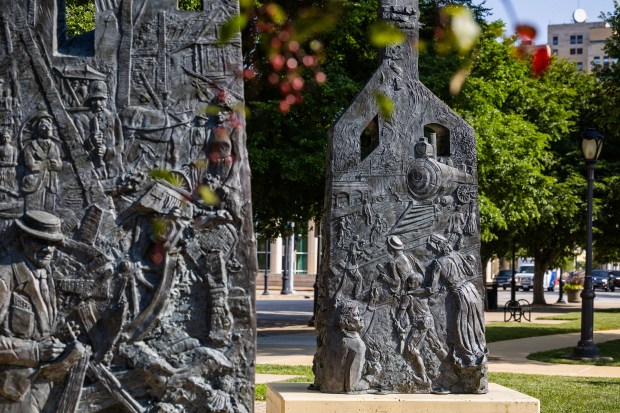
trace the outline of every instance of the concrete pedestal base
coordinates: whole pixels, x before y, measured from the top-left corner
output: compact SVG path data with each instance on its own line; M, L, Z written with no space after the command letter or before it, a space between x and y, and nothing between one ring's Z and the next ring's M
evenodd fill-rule
M540 403L537 399L493 383L489 383L489 393L482 395L460 394L439 395L425 394L352 395L340 394L329 394L307 390L309 383L270 383L267 388L267 413L418 413L524 413L540 413Z

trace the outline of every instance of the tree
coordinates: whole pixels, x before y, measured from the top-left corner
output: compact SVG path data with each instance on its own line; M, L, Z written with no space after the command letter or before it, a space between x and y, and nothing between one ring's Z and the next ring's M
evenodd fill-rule
M562 156L573 154L562 138L574 131L577 113L588 113L590 99L578 100L576 87L583 80L566 64L557 63L542 78L533 78L527 61L514 59L515 39L497 43L500 25L485 25L483 18L487 10L473 0L448 1L438 0L421 0L421 32L420 77L435 93L457 109L477 130L478 144L483 257L506 254L512 242L528 247L527 237L537 232L535 227L556 228L559 223L574 222L572 208L561 208L562 202L580 205L576 199L570 198L579 187L573 169L565 167ZM269 237L290 232L290 222L295 223L296 230L301 230L310 219L320 218L323 208L326 135L332 122L358 92L377 67L377 50L370 42L366 31L377 19L378 0L362 0L342 2L321 0L317 1L286 2L282 5L269 2L243 11L248 18L242 37L244 48L244 67L254 74L246 79L246 88L248 147L253 174L253 203L258 232ZM473 53L463 53L444 41L449 31L441 6L455 4L469 7L485 32L479 46ZM455 72L465 67L471 72L459 96L451 96L448 86ZM542 253L541 246L531 248L530 253L542 257L538 261L545 264L573 244L553 247L554 253ZM301 69L291 72L281 65L293 57ZM283 114L278 111L283 101L292 96L294 101ZM181 8L199 7L199 0L185 0ZM318 81L317 70L324 72L328 80L325 84ZM294 92L294 80L303 85L303 93ZM74 6L91 2L83 0L69 0ZM578 232L572 227L561 230L569 235ZM311 57L307 66L299 64L306 55Z
M596 262L620 262L620 239L615 235L620 229L620 153L620 66L618 62L620 55L620 5L614 0L614 11L601 16L611 25L612 33L605 46L605 52L610 58L610 64L599 65L594 71L602 86L592 101L585 126L594 126L606 137L601 154L600 160L597 164L595 195L598 199L596 205L600 207L600 213L595 215L594 240L594 251Z
M378 0L358 0L336 3L340 16L331 30L321 30L315 37L323 47L321 69L327 76L327 82L320 85L310 77L306 77L309 88L303 95L303 104L294 106L284 116L275 110L281 98L280 91L269 85L268 79L271 69L265 50L253 46L265 42L255 37L260 35L250 26L244 31L245 65L256 69L257 77L246 82L246 102L250 114L247 121L248 147L253 174L252 192L257 229L262 235L273 236L291 231L288 222L294 222L296 230L304 228L309 219L320 219L324 207L325 155L327 133L331 124L360 90L378 66L378 50L371 44L367 28L377 21ZM473 7L475 19L482 24L486 9L469 0L452 1L432 0L420 0L422 23L420 37L428 46L420 56L420 77L423 82L429 81L431 89L441 96L450 97L447 92L451 77L466 57L451 49L440 55L432 46L435 34L433 28L440 23L439 9L449 3ZM289 16L302 15L306 2L287 2L284 11ZM328 0L313 2L315 7L334 8L334 3Z
M464 85L461 94L454 99L455 108L476 130L478 142L479 193L482 228L482 256L485 261L495 255L501 257L509 256L514 245L523 253L535 258L534 303L544 305L543 284L544 271L555 262L573 251L583 240L582 195L585 184L574 158L576 146L569 144L569 139L577 133L579 116L588 108L582 98L595 95L597 84L593 76L577 71L573 65L563 61L555 61L542 77L533 77L528 59L514 59L516 39L511 38L499 43L496 39L504 27L493 23L484 33L472 64L471 73Z

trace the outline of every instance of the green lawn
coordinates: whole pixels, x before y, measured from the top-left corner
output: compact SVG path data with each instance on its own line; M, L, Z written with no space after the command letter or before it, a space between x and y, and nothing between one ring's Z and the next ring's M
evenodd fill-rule
M609 366L620 367L620 340L615 340L602 343L597 343L597 346L601 352L601 356L610 357L614 360L612 360L585 361L573 360L566 358L571 354L573 347L564 348L548 351L530 354L527 358L533 360L552 363L586 365Z
M541 400L541 413L617 413L620 409L620 379L570 377L515 374L505 373L489 373L489 381L508 387ZM257 365L257 373L294 375L299 374L298 378L288 381L307 382L313 382L311 366L305 366ZM265 401L265 385L256 385L256 400Z
M314 378L311 366L296 366L276 365L260 364L256 366L256 374L296 375L300 376L286 381L289 382L313 382ZM257 384L255 387L255 400L260 401L266 401L266 384Z
M581 324L581 312L572 312L555 316L540 318L544 320L562 320L567 322L560 324L544 324L533 322L499 322L489 323L486 327L486 334L487 342L492 342L522 338L539 336L579 332ZM594 329L600 331L614 329L620 329L620 309L601 309L595 311L594 320Z
M505 386L539 399L541 403L541 413L618 413L620 409L620 379L555 376L530 375L503 373L489 373L489 381Z

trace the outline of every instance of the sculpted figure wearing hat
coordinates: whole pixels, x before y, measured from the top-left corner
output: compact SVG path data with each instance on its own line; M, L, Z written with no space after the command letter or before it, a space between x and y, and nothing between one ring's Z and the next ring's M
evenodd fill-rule
M88 151L89 157L96 169L97 174L101 179L118 177L123 171L122 156L124 148L124 141L121 122L118 116L107 109L106 104L109 97L107 85L104 81L96 80L90 83L87 96L83 105L89 107L89 112L80 114L76 120L76 125L82 137L84 148Z
M381 277L391 288L395 294L400 294L405 285L408 278L413 275L422 274L423 278L423 272L420 265L414 257L404 253L404 245L401 239L397 235L388 236L387 243L387 247L388 253L392 256L392 260L386 264L387 270L381 265L377 266Z
M45 111L39 111L31 119L33 138L24 148L24 162L29 172L23 178L22 187L27 208L35 210L39 209L51 211L55 210L56 198L59 186L58 173L62 168L62 162L59 148L55 141L53 122L51 115Z
M3 258L0 264L0 413L40 412L45 404L52 386L52 381L46 377L42 366L51 362L62 354L66 346L52 336L55 329L57 311L55 290L50 265L56 245L64 239L61 229L61 220L52 214L42 211L28 211L15 223L18 231L16 249Z

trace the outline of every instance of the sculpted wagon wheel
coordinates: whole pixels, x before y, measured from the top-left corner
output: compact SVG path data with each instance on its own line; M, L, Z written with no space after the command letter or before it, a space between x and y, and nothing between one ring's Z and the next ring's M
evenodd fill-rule
M460 202L464 204L469 204L471 200L476 198L477 193L476 192L476 187L469 185L460 185L457 190L457 197Z

